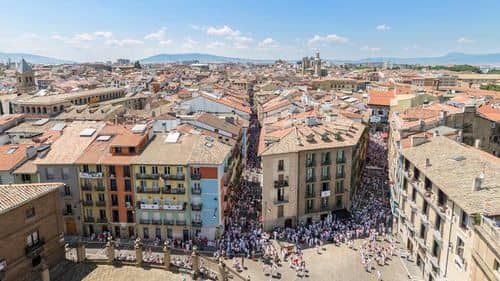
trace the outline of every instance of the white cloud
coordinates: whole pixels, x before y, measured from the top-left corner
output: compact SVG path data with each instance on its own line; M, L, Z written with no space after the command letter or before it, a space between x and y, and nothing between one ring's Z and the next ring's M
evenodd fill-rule
M456 41L461 44L467 44L472 43L475 41L469 38L463 37L461 37Z
M52 39L61 41L65 39L64 38L58 34L53 34L51 37Z
M391 26L384 24L380 24L382 25L378 25L376 28L376 30L381 31L389 31L391 28Z
M73 39L79 41L90 41L94 40L94 36L92 34L86 33L78 33L73 36Z
M377 52L378 52L382 49L378 47L374 47L364 46L360 48L362 51Z
M38 34L34 33L24 33L20 35L18 39L25 40L39 39L40 38Z
M348 38L342 37L335 34L331 34L324 36L316 35L308 41L310 45L312 45L322 43L346 43L349 41Z
M121 40L113 39L108 40L104 43L107 45L124 47L122 46L126 46L141 45L145 43L143 41L129 38L126 38Z
M160 43L157 44L165 46L172 44L173 41L169 39L167 40L163 40L158 42Z
M207 29L203 26L192 24L191 23L190 27L195 30L204 30Z
M94 36L98 37L102 37L108 39L112 38L113 36L112 32L106 31L96 31L95 33L94 31Z
M274 48L278 47L278 43L273 39L269 37L270 38L265 38L265 39L258 43L258 47L261 48Z
M160 29L145 36L144 39L149 40L155 40L160 41L164 40L166 33L167 28L165 27L161 27Z
M207 49L217 49L226 47L226 44L223 42L217 41L213 41L215 42L210 42L210 43L206 45Z
M219 28L215 27L208 27L206 28L206 32L208 35L225 36L236 36L240 35L240 32L238 30L234 30L228 26L226 25L223 26Z
M190 38L187 38L185 43L182 46L182 48L187 49L191 49L195 48L198 44L199 42L194 40Z
M245 49L249 47L249 44L253 42L253 38L244 36L234 36L236 37L231 37L227 39L232 39L234 42L234 47L238 49Z

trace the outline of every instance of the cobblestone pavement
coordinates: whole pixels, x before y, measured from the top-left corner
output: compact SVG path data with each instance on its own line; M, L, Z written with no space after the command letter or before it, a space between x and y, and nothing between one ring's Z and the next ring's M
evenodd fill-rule
M284 280L288 281L297 280L326 281L376 281L378 277L376 271L380 270L382 274L382 280L387 281L404 281L409 279L399 257L395 256L390 260L388 265L382 267L375 264L376 269L370 273L366 272L360 262L360 256L358 252L350 249L345 245L338 247L332 244L328 244L325 251L322 251L321 254L317 254L316 249L307 249L303 251L306 264L309 273L307 277L300 278L296 276L295 272L290 267L288 262L284 262L278 271L281 273L281 278L272 278L264 275L262 262L257 262L245 259L245 266L248 268L240 273L244 277L250 276L251 280L262 280L266 281L271 280ZM228 266L232 266L235 260L227 260ZM358 246L362 241L357 241Z

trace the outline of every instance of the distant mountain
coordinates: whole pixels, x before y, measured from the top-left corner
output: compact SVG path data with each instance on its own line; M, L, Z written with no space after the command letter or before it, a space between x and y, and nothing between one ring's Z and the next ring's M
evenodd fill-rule
M141 59L140 62L143 63L168 63L173 62L194 61L198 61L202 63L227 63L231 62L236 63L273 63L275 60L250 59L229 57L213 55L209 54L197 53L183 53L179 54L160 54Z
M64 60L48 57L36 55L24 53L6 53L0 52L0 62L6 62L10 59L13 62L19 62L23 57L28 63L33 64L69 64L74 63L76 62L65 60Z
M462 64L469 64L473 65L486 64L495 64L500 65L500 53L484 54L469 54L454 52L447 54L443 56L435 57L421 57L409 58L387 57L380 57L368 58L357 60L330 60L331 62L336 63L358 63L381 62L390 61L396 64L411 64L434 65Z

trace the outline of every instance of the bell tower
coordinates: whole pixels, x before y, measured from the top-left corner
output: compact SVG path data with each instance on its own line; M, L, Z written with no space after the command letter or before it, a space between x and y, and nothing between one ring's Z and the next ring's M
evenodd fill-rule
M29 65L23 58L18 66L16 73L16 83L17 81L16 87L19 93L28 93L36 90L34 75L33 71L30 65Z

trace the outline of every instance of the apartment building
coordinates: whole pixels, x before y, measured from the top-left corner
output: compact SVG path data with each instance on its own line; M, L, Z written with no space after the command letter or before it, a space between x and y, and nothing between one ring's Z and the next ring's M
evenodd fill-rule
M492 241L485 235L476 239L482 224L481 215L491 220L498 220L500 214L499 197L500 179L500 163L499 159L474 148L464 145L442 136L436 136L430 141L401 151L401 162L404 163L396 175L394 208L395 214L393 231L400 237L404 245L421 270L422 277L426 280L490 280L488 279L475 279L480 274L474 265L474 255L485 252L485 246L480 244L482 240L491 245L496 245L498 236ZM489 261L488 266L494 271L498 266L498 261L490 256L482 256ZM492 248L494 253L498 258L498 248Z
M63 222L60 211L59 189L63 187L63 183L43 183L39 184L22 184L0 185L0 280L50 280L48 269L64 259L63 227Z
M359 179L361 167L366 149L367 133L364 125L345 119L330 121L313 116L309 116L302 120L298 120L289 127L274 131L263 131L259 153L262 158L263 173L262 190L263 195L262 204L264 230L269 231L276 227L294 226L301 222L310 222L324 219L334 211L346 209L350 210L352 197Z
M149 138L149 134L146 125L116 125L108 124L100 130L96 139L89 145L76 162L83 220L83 235L89 235L109 230L116 238L128 238L136 236L135 225L135 194L133 186L133 179L131 162L143 150Z
M175 238L188 239L197 235L213 239L222 233L223 227L223 199L222 192L226 178L225 168L231 155L231 146L201 134L183 134L174 131L167 134L157 134L140 155L132 161L133 166L134 184L137 202L136 207L139 236L144 239L164 238Z

